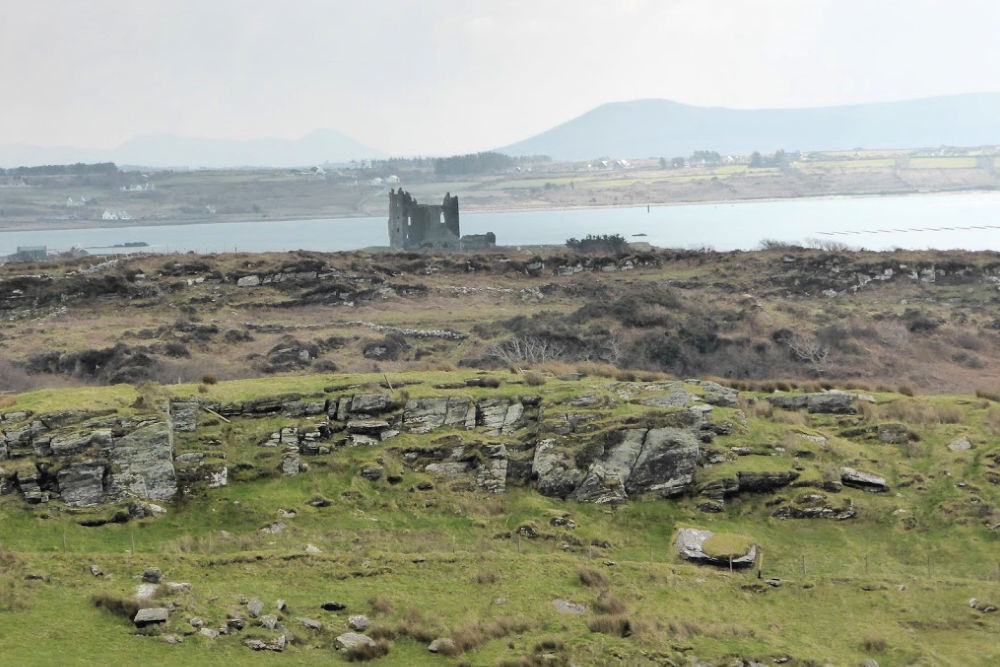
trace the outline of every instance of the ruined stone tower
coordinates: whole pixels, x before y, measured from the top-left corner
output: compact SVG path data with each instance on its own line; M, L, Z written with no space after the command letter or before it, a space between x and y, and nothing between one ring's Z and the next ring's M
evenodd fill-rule
M390 189L389 198L389 218L388 223L390 246L395 249L459 249L461 236L460 231L458 197L447 193L440 205L419 204L409 193L400 188L398 192Z

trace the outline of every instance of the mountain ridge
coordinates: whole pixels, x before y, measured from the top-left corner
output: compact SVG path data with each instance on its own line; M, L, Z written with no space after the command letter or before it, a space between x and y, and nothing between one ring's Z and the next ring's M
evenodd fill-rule
M541 154L564 160L582 160L605 156L625 157L686 156L698 150L712 150L724 153L772 152L776 150L844 150L854 148L910 148L945 145L983 145L1000 143L1000 92L929 97L910 100L807 108L736 109L724 107L700 107L664 99L653 98L607 103L521 141L496 149L514 155Z

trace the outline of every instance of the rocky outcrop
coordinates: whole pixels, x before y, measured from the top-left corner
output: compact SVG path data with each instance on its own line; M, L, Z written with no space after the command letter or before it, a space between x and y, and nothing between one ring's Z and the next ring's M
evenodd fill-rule
M792 504L780 506L772 515L780 519L823 519L844 520L856 517L857 513L853 500L846 497L839 506L833 505L825 494L813 493L800 495Z
M164 501L172 499L178 493L174 464L173 435L170 423L153 418L145 420L129 420L112 417L101 418L107 413L66 411L39 416L29 421L30 415L24 414L25 421L8 425L11 420L6 420L0 437L5 455L22 460L13 476L5 476L4 491L19 490L26 501L36 503L58 497L68 505L82 507L140 499Z
M858 398L856 394L837 391L830 391L821 393L803 394L786 394L767 396L766 400L776 407L788 410L806 409L811 413L846 414L851 414L857 411L855 403Z

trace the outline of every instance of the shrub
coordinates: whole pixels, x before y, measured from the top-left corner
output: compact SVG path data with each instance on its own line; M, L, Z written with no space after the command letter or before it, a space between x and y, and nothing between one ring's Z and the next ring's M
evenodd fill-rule
M598 613L602 614L617 615L623 614L627 609L626 603L609 590L604 590L598 597L594 605L594 610Z
M599 615L587 620L587 628L592 632L627 637L632 634L632 628L630 620L627 617L618 615Z
M911 397L915 395L915 391L911 386L907 385L900 385L897 389L897 393L907 396Z
M92 599L95 607L106 610L114 615L124 618L130 622L134 619L140 608L139 602L129 597L120 597L110 593L103 592L93 595Z
M499 580L499 575L494 571L482 571L477 574L475 578L476 582L481 585L488 584L496 584Z
M390 614L395 609L392 601L385 597L377 596L367 600L373 614Z
M980 398L995 402L1000 402L1000 393L993 391L981 388L976 390L975 395Z
M349 662L357 662L368 661L383 657L389 653L390 647L389 642L385 639L379 639L373 644L362 644L350 649L345 652L346 657Z
M603 573L599 571L584 567L581 567L579 571L579 578L582 584L586 586L601 588L606 588L609 583L607 576Z
M217 384L218 378L214 375L210 374L206 374L201 377L201 382L206 385L212 385Z
M885 638L876 636L869 636L864 639L862 643L862 648L867 652L880 653L886 651L888 647L888 643Z

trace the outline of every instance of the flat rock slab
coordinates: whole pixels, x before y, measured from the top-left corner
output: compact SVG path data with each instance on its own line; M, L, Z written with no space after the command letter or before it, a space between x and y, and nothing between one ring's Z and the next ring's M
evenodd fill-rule
M375 646L375 641L366 635L354 632L349 632L339 635L334 641L335 646L339 649L350 650L362 647L371 647Z
M145 627L150 625L164 623L169 620L169 609L161 607L159 608L147 608L139 610L133 620L134 624L138 627Z
M553 604L556 610L561 613L566 613L578 615L582 615L586 612L586 608L584 605L575 603L562 599L554 599Z

